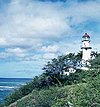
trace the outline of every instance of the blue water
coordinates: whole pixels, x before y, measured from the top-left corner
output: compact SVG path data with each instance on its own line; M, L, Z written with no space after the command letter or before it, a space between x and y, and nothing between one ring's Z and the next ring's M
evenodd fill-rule
M4 98L8 95L15 89L23 85L27 82L31 81L31 79L29 78L0 78L0 103L3 102Z

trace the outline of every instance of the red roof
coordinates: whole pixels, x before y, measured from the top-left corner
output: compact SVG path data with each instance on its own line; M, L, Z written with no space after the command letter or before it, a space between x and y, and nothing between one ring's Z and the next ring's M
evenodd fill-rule
M83 38L88 37L86 38L90 38L90 37L86 32L83 36Z

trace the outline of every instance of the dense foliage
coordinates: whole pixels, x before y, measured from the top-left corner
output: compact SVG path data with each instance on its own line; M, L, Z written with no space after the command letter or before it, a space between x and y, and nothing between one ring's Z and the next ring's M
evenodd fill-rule
M7 97L6 96L5 103L7 105L8 105L23 97L28 94L32 92L33 89L42 90L40 89L49 88L52 86L59 86L59 87L61 86L74 84L82 82L86 82L85 78L87 76L86 73L86 72L81 71L81 75L80 72L80 71L75 72L77 73L72 74L69 76L63 76L61 80L61 77L60 80L56 74L54 78L53 76L52 78L44 74L43 74L38 77L36 77L30 82L18 89L17 89ZM85 77L81 77L84 76L85 76Z
M16 106L19 107L100 107L100 72L99 75L97 75L94 79L94 80L89 81L86 83L80 83L75 85L74 83L74 85L70 85L62 87L50 87L49 89L33 90L33 92L29 95L20 100L18 100ZM90 70L89 72L91 72Z
M53 59L44 66L46 67L43 67L44 72L48 75L51 76L54 74L54 75L57 74L62 74L63 71L67 69L63 69L66 68L69 66L73 66L72 67L76 68L81 66L82 52L79 52L79 54L78 52L76 56L75 53L71 53L67 55L58 56L58 58L55 58Z
M90 61L92 67L98 67L96 68L100 67L100 53L97 54L96 52L95 57L92 61Z

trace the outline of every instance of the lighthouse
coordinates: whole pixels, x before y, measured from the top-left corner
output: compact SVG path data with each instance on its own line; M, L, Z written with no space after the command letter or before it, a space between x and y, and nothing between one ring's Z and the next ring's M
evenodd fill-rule
M92 48L90 46L90 36L86 33L85 33L82 38L82 48L81 46L82 52L82 67L85 68L90 65L89 62L89 61L91 58L91 50Z

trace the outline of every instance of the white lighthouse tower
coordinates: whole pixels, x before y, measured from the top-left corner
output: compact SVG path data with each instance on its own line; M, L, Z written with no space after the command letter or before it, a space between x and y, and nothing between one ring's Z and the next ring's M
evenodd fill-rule
M90 36L86 33L85 33L82 38L82 48L81 46L82 52L82 69L86 69L87 67L88 65L89 67L89 61L91 58L91 50L92 48L90 46Z

